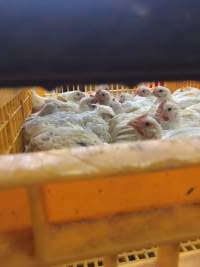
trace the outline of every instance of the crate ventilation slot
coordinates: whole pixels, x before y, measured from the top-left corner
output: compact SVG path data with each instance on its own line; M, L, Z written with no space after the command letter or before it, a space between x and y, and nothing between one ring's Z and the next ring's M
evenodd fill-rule
M119 265L126 264L132 264L151 259L156 257L156 249L154 246L153 248L145 249L138 250L129 252L123 253L118 256L118 259ZM90 260L86 260L82 262L76 262L76 263L53 266L51 267L99 267L103 266L103 258L98 258ZM196 239L198 240L191 240L180 244L180 251L181 253L185 253L193 251L198 250L200 249L200 239Z

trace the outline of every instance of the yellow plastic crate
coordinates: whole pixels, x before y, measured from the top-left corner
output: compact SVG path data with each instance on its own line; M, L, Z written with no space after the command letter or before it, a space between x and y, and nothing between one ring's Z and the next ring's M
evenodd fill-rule
M32 107L31 104L31 100L29 91L24 89L20 89L16 90L4 90L0 91L0 153L15 153L23 151L23 144L21 132L21 128L25 118L30 115Z
M172 259L170 263L161 267L176 266L177 246L178 242L200 236L199 226L200 214L200 154L198 149L200 142L197 138L193 140L164 142L160 140L135 144L112 145L104 147L96 147L13 155L0 155L0 261L3 267L21 266L19 267L46 266L83 260L94 257L105 256L105 265L116 266L117 254L123 251L128 251L159 245L158 254L158 263L167 257ZM21 133L21 127L24 120L31 112L31 103L29 90L20 89L11 91L6 90L0 91L0 120L0 150L1 154L23 152L23 145ZM122 86L110 87L117 94L128 89ZM191 86L199 87L198 82L184 82L182 87ZM180 83L164 83L174 88L179 88Z

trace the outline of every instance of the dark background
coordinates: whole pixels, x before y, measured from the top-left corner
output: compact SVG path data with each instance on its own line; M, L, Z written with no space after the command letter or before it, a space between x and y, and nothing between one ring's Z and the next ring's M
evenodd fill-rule
M44 85L50 87L60 83L113 82L122 82L130 83L138 81L178 79L200 79L200 1L196 0L19 0L5 0L0 2L0 86L15 85Z

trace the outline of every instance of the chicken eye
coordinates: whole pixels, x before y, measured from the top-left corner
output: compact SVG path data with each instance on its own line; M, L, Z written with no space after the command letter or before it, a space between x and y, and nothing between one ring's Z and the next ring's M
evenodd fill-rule
M150 122L146 122L145 125L146 127L147 125L147 127L151 125L151 123Z
M142 90L143 93L145 93L145 90Z
M158 91L161 93L164 91L161 89Z
M103 94L102 92L102 96L105 96L104 92Z
M80 96L80 93L77 93L78 96Z
M168 108L168 111L171 111L172 109L173 108Z

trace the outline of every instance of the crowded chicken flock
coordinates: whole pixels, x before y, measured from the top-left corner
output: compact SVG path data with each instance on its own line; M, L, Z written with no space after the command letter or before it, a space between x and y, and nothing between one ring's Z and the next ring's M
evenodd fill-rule
M97 145L114 143L131 142L140 140L157 139L172 139L185 137L200 136L200 89L190 87L176 90L173 94L168 88L162 86L158 86L152 89L144 85L139 85L133 94L123 93L117 98L112 96L107 85L100 85L96 87L94 94L88 95L80 91L72 91L50 96L42 97L38 95L34 89L32 92L33 114L27 118L23 126L23 132L25 147L25 152L31 152L62 148L67 147L85 147L93 145Z

